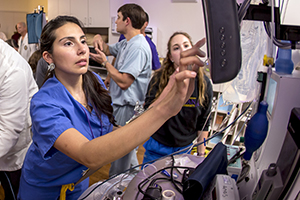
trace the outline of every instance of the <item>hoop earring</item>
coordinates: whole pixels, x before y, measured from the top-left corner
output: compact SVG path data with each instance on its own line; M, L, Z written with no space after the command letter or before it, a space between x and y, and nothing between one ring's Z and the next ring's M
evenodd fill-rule
M56 64L52 63L48 66L48 69L49 71L53 71L55 69L55 65Z

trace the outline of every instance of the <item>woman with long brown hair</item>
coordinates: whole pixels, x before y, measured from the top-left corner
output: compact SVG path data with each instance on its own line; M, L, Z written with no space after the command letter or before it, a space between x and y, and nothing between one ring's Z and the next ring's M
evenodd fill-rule
M208 77L204 75L203 68L199 68L195 81L195 88L192 95L189 99L183 106L180 112L175 116L166 121L163 126L158 129L155 134L151 136L149 140L144 145L146 151L145 153L143 163L148 162L188 147L197 136L199 136L198 141L201 142L208 136L208 128L210 124L210 118L206 120L209 116L212 100L212 85ZM180 65L180 57L181 53L193 47L190 36L184 32L175 32L170 38L168 42L168 51L161 68L155 72L149 84L145 104L145 108L148 108L162 93L166 86L170 82L170 77L175 75ZM205 155L205 146L201 144L198 148L198 155L203 156ZM175 98L174 101L178 101Z

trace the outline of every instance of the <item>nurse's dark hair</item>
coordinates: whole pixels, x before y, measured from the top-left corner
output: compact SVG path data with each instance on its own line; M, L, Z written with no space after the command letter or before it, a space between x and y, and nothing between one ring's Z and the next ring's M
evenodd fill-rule
M113 114L112 101L108 91L101 85L96 75L92 71L88 70L83 76L83 88L88 102L92 104L93 109L95 109L97 116L101 121L101 115L102 113L108 116L109 120L112 124L116 126L115 121ZM64 25L68 23L73 23L77 25L82 29L82 24L77 18L70 16L58 16L55 18L48 22L44 27L41 34L40 43L40 48L42 53L46 51L51 54L53 53L53 44L56 38L56 30ZM55 74L55 70L51 70L53 71L48 71L45 81L50 78Z

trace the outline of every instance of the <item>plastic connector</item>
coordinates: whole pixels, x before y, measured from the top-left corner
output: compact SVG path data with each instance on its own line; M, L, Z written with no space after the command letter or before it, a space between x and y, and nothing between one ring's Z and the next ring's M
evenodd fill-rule
M264 55L263 62L264 67L265 66L269 66L269 65L273 66L274 64L274 58L270 57L269 57L266 55Z

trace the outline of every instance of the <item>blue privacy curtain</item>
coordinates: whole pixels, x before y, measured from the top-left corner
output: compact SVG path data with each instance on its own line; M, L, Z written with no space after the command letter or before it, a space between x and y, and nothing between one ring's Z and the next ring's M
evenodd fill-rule
M35 13L27 14L26 18L27 22L28 38L28 43L30 44L35 43L39 43L39 40L41 35L42 29L46 23L45 13L41 12L42 13Z

